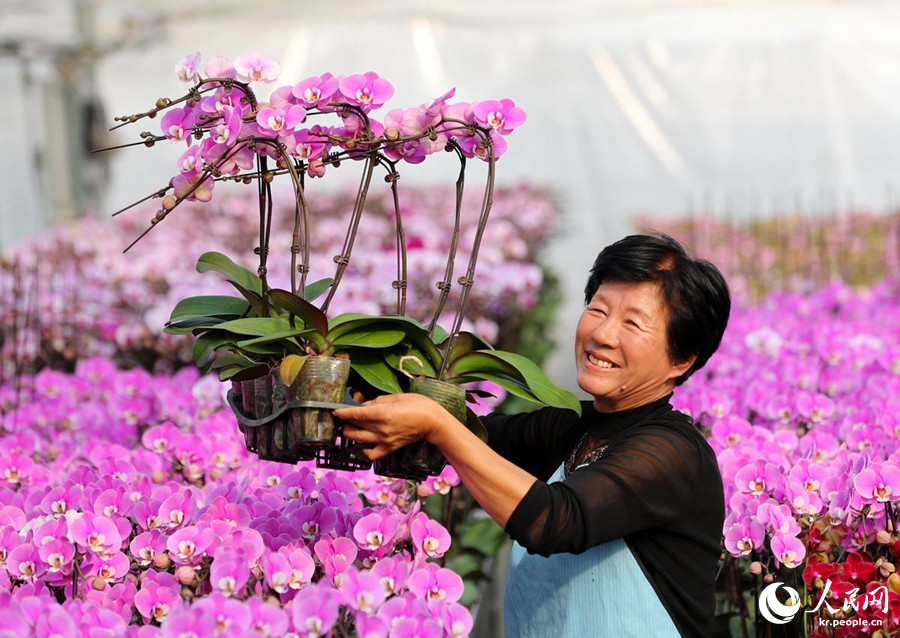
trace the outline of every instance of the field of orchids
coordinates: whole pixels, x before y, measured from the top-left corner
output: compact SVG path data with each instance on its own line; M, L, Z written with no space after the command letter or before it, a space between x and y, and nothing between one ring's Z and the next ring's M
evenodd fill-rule
M452 542L446 529L422 511L421 497L447 490L458 482L452 469L419 485L372 474L322 471L311 464L288 465L260 461L243 448L232 413L224 408L221 383L186 367L174 375L157 376L140 369L122 371L106 358L80 360L73 375L48 369L0 388L3 419L0 504L0 636L305 636L348 635L377 636L465 636L473 626L470 612L458 602L463 594L463 579L439 562ZM14 407L21 392L29 395L29 402Z
M893 279L859 290L834 282L810 294L772 293L757 305L735 307L722 346L705 368L675 393L675 405L700 422L717 454L725 487L728 514L723 531L726 559L721 576L723 635L746 635L747 627L758 635L815 636L900 635L900 577L894 566L900 558L900 535L897 530L900 497L900 281ZM758 616L757 599L764 586L778 581L797 590L803 609L792 623L780 628Z

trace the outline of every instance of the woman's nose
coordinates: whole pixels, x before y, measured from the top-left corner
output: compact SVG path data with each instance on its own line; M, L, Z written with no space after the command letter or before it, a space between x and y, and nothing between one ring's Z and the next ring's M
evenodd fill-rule
M618 331L614 322L610 317L606 317L597 321L591 333L592 340L598 345L603 345L613 347L618 346Z

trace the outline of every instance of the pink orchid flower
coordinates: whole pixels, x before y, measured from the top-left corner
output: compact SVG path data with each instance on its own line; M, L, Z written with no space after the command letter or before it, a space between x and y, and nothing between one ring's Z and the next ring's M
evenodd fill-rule
M214 558L210 570L210 581L213 591L218 592L227 597L240 596L250 576L250 570L243 558L232 554L224 554Z
M150 565L156 557L162 554L165 550L165 540L158 528L154 530L140 533L133 538L129 545L130 552L139 565L145 567Z
M732 525L725 533L725 549L735 557L746 556L752 552L762 549L765 536L765 530L758 522L751 520Z
M355 525L353 529L353 536L361 548L370 551L376 551L390 546L398 529L398 519L388 511L382 510L362 517Z
M429 519L426 514L420 512L414 516L410 524L410 530L413 544L417 552L421 552L430 558L441 558L450 547L451 539L449 532L439 522Z
M190 146L193 142L192 130L196 122L196 115L193 107L173 107L166 111L160 121L160 128L163 135L171 141L176 142L184 141Z
M69 523L69 530L73 540L82 552L89 552L101 556L108 555L120 549L122 545L123 539L116 524L106 516L97 516L88 512Z
M508 98L499 101L493 100L478 102L472 105L474 116L477 123L486 128L492 129L503 135L507 135L526 121L525 111L515 106L514 102Z
M269 137L286 137L292 134L297 125L304 121L306 117L306 110L300 105L285 105L281 108L263 107L258 110L256 120L262 134Z
M292 88L292 93L299 103L307 108L311 108L315 107L321 109L327 106L339 88L339 80L329 73L322 74L324 75L308 78L298 83Z
M201 59L201 53L198 51L184 57L175 64L175 71L178 79L184 82L192 83L198 81L197 69Z
M258 597L252 597L247 602L251 617L249 628L254 632L263 636L281 636L286 634L290 626L290 620L286 611L280 607L270 604Z
M171 613L178 609L183 603L181 596L181 587L174 575L164 572L151 571L145 572L140 582L140 587L134 598L134 605L137 610L146 621L154 620L161 623Z
M237 79L243 82L262 82L267 83L274 82L280 73L281 68L277 61L266 55L256 52L251 52L237 56L234 60L234 67Z
M357 74L344 77L339 79L339 90L348 103L358 106L366 111L380 107L393 96L394 92L393 86L387 80L380 78L375 72L368 72L363 75Z
M457 602L462 595L464 587L461 577L450 569L440 567L432 562L418 569L410 575L407 583L410 591L417 596L426 601L436 600L449 603Z
M864 502L871 503L887 503L897 499L897 495L900 495L900 469L895 465L873 462L859 472L853 479L853 485L857 493L862 497Z
M234 66L228 58L220 55L217 55L210 58L206 63L204 68L207 78L235 79L237 75Z
M312 638L328 635L337 619L339 611L339 599L334 595L334 591L314 585L299 591L292 604L292 619L294 630L302 637Z
M777 564L793 569L801 565L806 555L806 549L802 541L793 536L788 536L776 531L770 542L770 546Z
M360 612L374 614L384 602L386 597L385 591L380 579L369 571L362 571L351 569L344 574L341 590L350 608Z

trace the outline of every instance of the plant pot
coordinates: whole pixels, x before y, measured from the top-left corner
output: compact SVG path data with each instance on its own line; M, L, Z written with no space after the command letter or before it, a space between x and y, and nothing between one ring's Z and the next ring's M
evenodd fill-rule
M404 447L394 453L399 456L398 463L400 472L404 474L434 476L439 475L446 465L446 459L437 447L423 440ZM432 399L444 408L461 423L465 423L466 415L466 391L458 386L435 379L423 377L415 377L410 384L410 392L424 395Z
M249 379L238 382L241 389L240 393L235 392L235 396L240 395L241 402L240 404L244 413L251 418L255 418L255 386L254 379Z
M362 454L360 445L347 439L342 436L342 427L338 424L338 441L333 447L318 450L316 454L316 467L349 471L365 470L372 467L372 463Z
M256 391L258 379L248 379L240 381L232 381L232 388L236 404L240 406L242 414L250 419L257 419ZM258 427L245 426L238 420L239 429L244 435L246 448L253 453L257 453L259 444L258 435Z
M350 361L347 359L325 356L308 357L301 370L296 382L296 398L300 401L310 401L337 404L343 403L350 370ZM338 431L331 408L307 407L288 410L287 447L294 452L314 456L318 450L334 447Z
M428 476L427 472L417 472L410 468L404 468L404 457L409 453L404 451L413 446L408 446L375 461L373 470L376 475L418 482L424 481Z

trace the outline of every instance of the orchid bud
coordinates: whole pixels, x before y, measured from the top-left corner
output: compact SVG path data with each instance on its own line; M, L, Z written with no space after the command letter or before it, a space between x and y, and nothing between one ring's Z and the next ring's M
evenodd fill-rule
M895 572L887 578L887 586L889 590L895 593L900 594L900 573Z
M154 567L158 569L163 570L167 569L170 563L168 553L164 552L155 556L153 560Z
M399 130L395 127L387 127L384 132L385 138L390 141L396 141L400 136Z
M160 470L155 470L152 475L152 479L153 483L158 484L163 483L166 479L165 473Z
M883 545L888 545L893 541L891 534L887 530L879 529L876 533L876 543Z
M91 582L91 586L93 590L98 591L104 591L107 587L107 582L103 579L99 577L95 577Z
M882 578L886 578L895 573L896 569L893 563L886 561L879 560L878 565L879 572Z
M766 584L770 584L774 582L775 578L774 574L769 573L765 575L763 579Z
M196 574L194 568L186 565L184 565L175 569L175 576L179 583L183 585L190 585L194 581Z
M749 566L749 571L751 574L758 575L762 573L762 564L758 561L752 561Z

